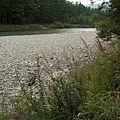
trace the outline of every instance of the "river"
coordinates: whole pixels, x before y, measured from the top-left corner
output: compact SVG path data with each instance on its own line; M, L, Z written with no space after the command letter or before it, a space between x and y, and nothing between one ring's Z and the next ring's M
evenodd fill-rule
M0 36L7 36L22 35L27 35L42 34L52 34L67 33L76 33L83 32L92 31L96 31L96 29L94 28L66 28L64 29L52 29L38 30L31 30L27 31L29 30L23 31L14 31L4 32L0 32Z

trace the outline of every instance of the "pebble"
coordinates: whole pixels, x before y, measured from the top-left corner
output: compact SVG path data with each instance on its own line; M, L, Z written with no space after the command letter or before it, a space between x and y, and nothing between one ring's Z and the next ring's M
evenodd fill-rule
M92 52L94 41L95 36L96 38L96 33L94 32L90 32L86 31L88 32L77 33L61 34L50 34L30 35L9 36L0 37L0 96L14 96L18 95L19 91L21 90L20 85L24 85L27 86L29 80L28 77L28 73L29 71L33 72L40 68L41 80L50 80L50 78L44 69L46 67L52 71L54 73L57 67L57 71L58 70L62 68L65 72L69 72L68 71L67 67L72 63L74 62L81 61L83 64L86 60L88 65L88 53L89 53L88 48L84 48L84 44L80 38L80 36L85 40L87 44L92 44L88 46L90 51L91 50ZM37 93L37 87L38 89L39 91L39 86L36 82L36 87L32 86L31 85L32 89L30 88L27 90L35 90L35 93ZM37 66L37 61L36 57L39 56L40 60L40 66ZM3 101L1 99L4 97L0 97L0 105L1 105ZM48 82L44 81L45 85Z

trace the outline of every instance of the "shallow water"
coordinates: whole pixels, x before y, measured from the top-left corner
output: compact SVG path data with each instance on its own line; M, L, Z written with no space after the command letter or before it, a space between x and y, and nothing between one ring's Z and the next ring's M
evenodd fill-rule
M22 35L27 35L42 34L52 34L67 33L76 33L90 31L96 31L96 29L94 28L69 28L65 29L52 29L40 30L36 30L22 31L16 31L4 32L0 32L0 36L7 36Z

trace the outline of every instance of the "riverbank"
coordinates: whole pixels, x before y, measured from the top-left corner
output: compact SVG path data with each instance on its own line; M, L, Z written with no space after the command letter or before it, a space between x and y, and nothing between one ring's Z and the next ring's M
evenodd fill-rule
M27 30L25 31L30 30L39 30L52 29L67 28L90 28L94 26L86 25L74 24L64 23L58 22L54 22L54 23L46 25L36 24L32 24L18 25L8 25L0 24L0 32L4 32L15 31L24 31Z
M20 25L7 25L1 24L0 27L0 32L13 31L17 31L30 30L37 30L35 29L39 30L43 29L47 29L47 28L39 24L34 24Z
M7 36L1 37L0 38L0 75L1 73L0 79L0 83L1 97L3 96L1 95L7 94L12 95L16 93L17 94L19 90L19 81L16 81L16 69L19 70L19 73L22 78L23 81L27 81L28 77L27 79L28 72L32 72L36 69L35 64L36 66L36 58L35 60L36 55L41 56L43 52L46 55L48 60L50 60L50 64L48 65L52 65L54 63L54 59L51 58L61 57L62 58L64 52L69 55L73 55L76 56L76 60L83 59L82 55L83 56L87 54L83 54L83 53L80 48L83 47L84 47L84 43L82 41L80 37L82 37L89 45L93 45L96 35L95 31L83 31L79 32L73 33L49 34L31 35ZM17 83L17 88L16 86Z
M120 91L119 93L120 85L119 76L120 61L120 53L119 49L120 41L113 41L112 44L106 42L100 41L98 38L94 47L94 42L93 35L95 38L95 32L80 32L78 33L56 34L20 36L0 37L1 46L0 53L4 51L4 54L1 54L2 61L6 63L1 67L1 81L0 85L3 85L3 90L1 90L1 95L3 95L3 92L8 92L8 97L7 101L10 100L7 109L5 102L5 97L1 103L2 114L1 112L0 117L4 120L16 119L25 120L33 118L34 119L43 119L56 120L65 118L73 120L74 119L78 120L81 119L112 119L118 119L120 114ZM18 97L17 91L21 90L21 91ZM5 76L4 80L2 80L2 76ZM37 57L34 53L38 53ZM93 53L97 50L96 54ZM94 48L97 47L94 52ZM8 67L5 69L5 65ZM28 78L26 75L29 74ZM85 44L84 39L86 42ZM13 59L13 61L10 60Z

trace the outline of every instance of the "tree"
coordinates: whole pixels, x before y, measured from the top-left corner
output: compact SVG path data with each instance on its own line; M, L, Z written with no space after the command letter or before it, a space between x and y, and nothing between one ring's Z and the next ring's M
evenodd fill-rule
M53 23L56 21L58 21L60 23L67 23L85 25L89 25L90 27L90 16L94 13L95 13L101 16L103 12L98 12L98 10L85 7L83 4L76 2L75 4L66 0L0 0L0 23L7 24L26 24L35 23L46 24Z
M100 21L100 16L98 14L94 13L95 14L92 14L91 18L91 22L94 24Z
M99 37L106 37L111 35L111 33L116 33L114 34L120 35L120 0L110 0L110 1L106 3L105 1L100 7L101 10L104 10L108 13L108 17L103 21L99 22L96 26L97 30L99 31L98 33Z
M33 1L35 0L1 0L0 3L0 22L6 24L18 24L31 23L35 22L35 19L34 19L38 10L37 7L39 6Z

